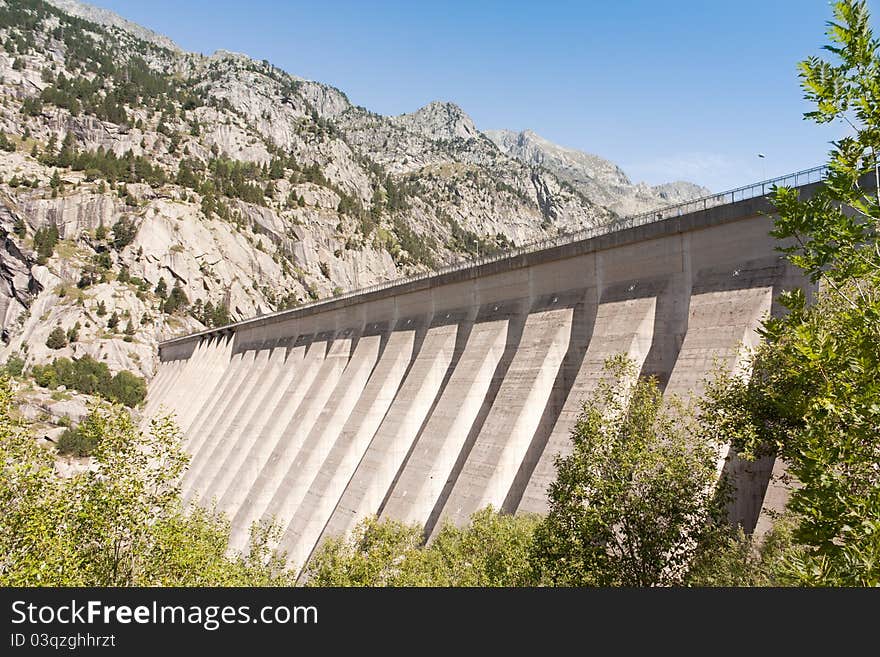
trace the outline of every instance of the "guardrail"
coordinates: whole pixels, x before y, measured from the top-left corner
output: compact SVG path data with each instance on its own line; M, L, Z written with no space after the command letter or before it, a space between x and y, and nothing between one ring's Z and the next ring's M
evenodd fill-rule
M454 272L508 259L520 255L544 250L688 214L694 212L766 195L775 187L796 187L822 181L827 173L827 166L819 166L673 205L665 206L600 225L525 244L517 247L492 254L458 261L430 271L382 282L283 310L176 338L165 340L160 344L169 344L198 336L213 334L228 327L245 325L251 322L261 321L290 312L317 307L334 302Z

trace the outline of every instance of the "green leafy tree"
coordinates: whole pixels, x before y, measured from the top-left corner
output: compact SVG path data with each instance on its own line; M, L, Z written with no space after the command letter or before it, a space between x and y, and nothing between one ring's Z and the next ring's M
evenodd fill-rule
M332 537L323 543L307 567L304 578L310 586L394 586L404 570L410 568L424 539L419 527L394 521L380 522L371 516L360 523L348 536Z
M786 515L776 521L773 527L758 543L740 529L721 538L713 548L702 553L692 562L685 581L689 586L712 587L746 587L789 586L799 584L791 575L790 562L802 558L806 552L803 547L795 543L793 537L794 525L790 516Z
M546 584L570 586L638 586L682 584L689 565L709 544L722 525L724 495L714 494L720 445L707 436L702 436L687 410L676 404L667 405L654 379L640 379L631 361L621 357L610 360L595 394L585 403L572 434L573 452L557 461L557 478L549 488L550 511L535 533L535 563Z
M111 330L111 331L115 331L118 326L119 322L119 318L118 314L115 310L110 316L107 322L107 328Z
M379 521L374 517L365 518L348 536L332 537L323 542L304 570L303 578L308 586L521 586L536 584L531 562L532 537L539 518L531 516L515 516L497 513L489 507L474 514L466 527L443 526L430 546L425 544L421 527L389 520Z
M75 427L68 427L61 435L58 440L57 447L59 453L63 455L70 455L80 457L91 456L96 446L94 434L85 434L81 432Z
M128 371L124 370L114 375L107 388L107 397L112 400L130 407L134 407L144 400L146 396L147 389L145 380L141 377L135 375Z
M880 171L880 57L865 3L848 0L833 4L834 19L828 26L830 61L813 56L801 63L801 78L806 97L815 107L804 116L819 123L841 122L851 133L833 144L826 183L808 199L801 199L795 189L779 188L772 196L778 213L773 235L789 243L784 252L818 287L815 303L808 305L802 292L787 293L780 299L790 312L786 316L769 320L763 327L764 344L754 353L752 380L723 379L710 393L714 431L731 440L746 457L770 453L782 458L798 482L787 506L794 518L793 542L804 549L787 556L788 574L795 583L822 585L880 585L880 405L880 241Z
M27 234L27 227L25 222L23 218L16 215L13 226L13 231L19 239L24 239Z
M48 259L52 257L56 245L59 239L59 232L55 223L46 227L38 229L34 234L34 246L38 257L37 259L39 264L45 265Z
M410 583L417 585L488 587L534 586L538 581L532 563L534 533L540 521L539 516L527 515L514 515L495 512L490 506L473 514L467 527L459 528L449 524L442 527L425 553L420 570L423 574Z
M114 377L105 363L97 361L89 356L84 356L78 359L57 358L49 365L35 365L32 369L34 380L38 385L52 389L60 385L87 394L98 395L109 401L114 401L133 407L140 403L146 396L146 384L143 378L126 371L120 371Z
M13 353L8 358L3 368L6 374L13 377L21 376L23 371L25 362L19 353Z
M97 303L96 313L98 316L102 316L106 315L106 307L105 302L102 300Z

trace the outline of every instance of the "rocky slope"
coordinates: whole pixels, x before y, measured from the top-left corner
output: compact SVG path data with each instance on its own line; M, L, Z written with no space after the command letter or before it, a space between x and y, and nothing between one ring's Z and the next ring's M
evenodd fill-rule
M0 304L3 344L0 363L18 353L28 367L61 356L92 356L116 371L127 369L147 377L155 370L156 340L287 307L461 259L608 221L634 204L671 202L688 189L677 185L666 192L635 186L611 163L531 139L521 148L499 133L483 134L458 106L437 101L409 114L388 118L354 105L337 89L288 74L266 62L222 51L208 57L183 51L169 40L108 12L69 0L3 0L0 4ZM59 326L65 339L49 339Z
M560 180L567 182L591 200L610 209L623 217L647 211L662 205L678 203L710 194L711 190L682 180L651 187L644 183L634 184L618 166L600 157L553 143L528 130L517 133L509 130L489 130L484 134L495 143L502 152L528 165L545 168Z

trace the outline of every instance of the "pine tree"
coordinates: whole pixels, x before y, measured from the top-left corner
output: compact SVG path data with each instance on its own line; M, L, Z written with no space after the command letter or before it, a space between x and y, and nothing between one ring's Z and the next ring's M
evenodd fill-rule
M176 282L168 298L164 304L163 309L166 314L171 314L178 310L185 309L189 303L187 296L177 282Z
M78 334L81 327L80 322L76 322L76 324L68 329L66 335L68 343L75 343L78 339Z
M64 330L60 326L56 326L49 335L46 341L46 346L55 350L61 349L67 346L67 337Z
M16 216L13 226L13 231L19 239L24 239L27 234L27 229L26 224L23 218L19 216Z

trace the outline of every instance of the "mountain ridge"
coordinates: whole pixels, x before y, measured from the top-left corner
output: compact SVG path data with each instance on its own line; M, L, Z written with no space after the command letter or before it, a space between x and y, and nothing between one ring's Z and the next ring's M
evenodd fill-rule
M423 134L435 139L472 138L480 134L488 138L506 153L511 154L511 149L506 145L512 135L524 150L537 146L544 157L538 158L533 155L513 156L522 161L541 165L587 194L597 194L596 189L578 179L578 174L568 174L564 167L554 166L554 155L564 152L583 163L583 174L598 168L601 184L619 186L619 191L625 198L615 201L607 198L610 207L619 214L630 214L650 210L655 205L672 204L712 193L709 189L688 181L671 181L653 186L642 183L633 183L620 167L609 160L590 153L551 142L530 129L519 131L503 129L478 130L470 116L458 105L448 101L434 100L410 112L388 117L402 125L419 126ZM103 24L126 30L140 38L182 53L186 52L170 38L132 22L110 10L103 9L77 0L46 0L51 4L66 12ZM236 58L253 61L246 53L218 49L207 58ZM292 76L305 82L314 82L339 94L351 105L346 95L339 89L317 81ZM321 112L335 117L339 112ZM614 171L614 176L602 175L610 170ZM450 133L451 123L457 124L456 129ZM444 128L443 113L446 117Z
M515 131L499 129L483 131L502 151L525 163L544 167L589 197L596 199L620 215L624 216L644 212L665 204L673 204L711 194L711 190L688 181L673 181L652 187L642 182L634 184L619 166L599 156L551 142L531 130Z

